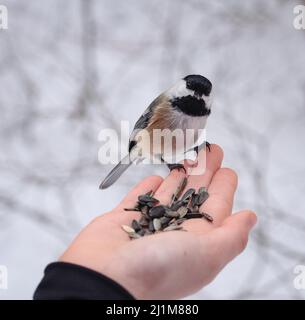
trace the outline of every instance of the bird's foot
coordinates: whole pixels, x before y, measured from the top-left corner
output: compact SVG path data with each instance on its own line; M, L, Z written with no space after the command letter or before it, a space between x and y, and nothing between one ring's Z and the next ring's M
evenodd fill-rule
M211 152L211 144L209 142L205 141L201 146L204 144L204 146L207 150L208 149L209 152ZM199 146L197 146L192 149L196 152L196 153L198 157L199 151ZM201 151L202 147L200 149Z
M178 169L179 172L181 169L186 173L186 170L183 164L167 164L168 167L170 171L177 169Z

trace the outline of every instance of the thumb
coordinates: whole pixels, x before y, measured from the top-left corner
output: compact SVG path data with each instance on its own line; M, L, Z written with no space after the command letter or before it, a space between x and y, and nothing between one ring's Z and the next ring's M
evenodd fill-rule
M242 211L232 215L225 220L221 226L213 231L213 243L217 251L218 257L223 261L219 261L221 265L225 265L244 250L247 244L248 240L249 233L256 223L257 219L255 213L248 211Z

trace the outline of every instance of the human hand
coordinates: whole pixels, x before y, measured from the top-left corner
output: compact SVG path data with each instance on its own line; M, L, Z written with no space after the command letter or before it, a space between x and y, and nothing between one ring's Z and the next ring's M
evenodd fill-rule
M145 179L136 186L115 209L94 219L77 237L59 260L74 263L92 269L105 275L116 281L124 287L137 299L176 299L194 293L213 280L226 264L243 251L246 246L249 232L256 222L255 214L247 210L231 215L234 195L237 185L237 175L230 169L220 168L223 157L223 151L216 145L211 145L211 151L206 154L206 169L204 175L192 175L188 177L188 184L185 189L192 188L197 190L203 186L207 187L210 196L200 209L213 216L214 220L212 224L204 219L191 219L184 222L182 227L189 232L177 231L163 232L133 240L122 230L121 224L130 225L132 220L139 218L140 212L126 212L123 208L132 207L136 204L138 196L153 190L155 193L154 197L160 200L161 204L169 204L172 195L183 178L185 173L173 170L166 179L156 176L152 176ZM205 157L205 150L200 152L199 157Z

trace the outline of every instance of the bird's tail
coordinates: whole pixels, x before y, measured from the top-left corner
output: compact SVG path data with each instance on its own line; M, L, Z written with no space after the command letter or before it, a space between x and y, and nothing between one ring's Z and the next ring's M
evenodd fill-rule
M128 154L126 157L124 157L106 177L102 182L99 187L99 189L105 189L109 187L115 182L119 179L119 178L129 167L132 163L129 159L128 160L129 156Z

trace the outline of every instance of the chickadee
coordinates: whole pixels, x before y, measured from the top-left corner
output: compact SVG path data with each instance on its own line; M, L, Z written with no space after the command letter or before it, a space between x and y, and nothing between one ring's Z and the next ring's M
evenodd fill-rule
M183 164L169 163L163 159L167 158L164 150L160 152L160 148L156 151L148 147L149 155L142 151L140 156L138 146L139 144L139 137L144 129L148 133L145 138L141 137L142 150L144 146L150 147L153 140L153 133L156 128L161 130L168 129L172 131L179 129L185 130L188 129L193 129L195 133L199 130L205 128L207 118L211 112L211 106L212 100L211 98L212 84L208 79L200 75L188 75L179 81L173 86L157 97L148 107L135 124L134 128L129 140L129 152L127 156L121 160L119 164L111 171L100 185L99 189L106 189L114 183L132 163L138 162L150 156L157 158L166 163L170 170L184 168ZM193 149L198 155L198 144L193 145ZM206 142L207 149L210 149L210 144ZM199 140L197 135L194 142Z

